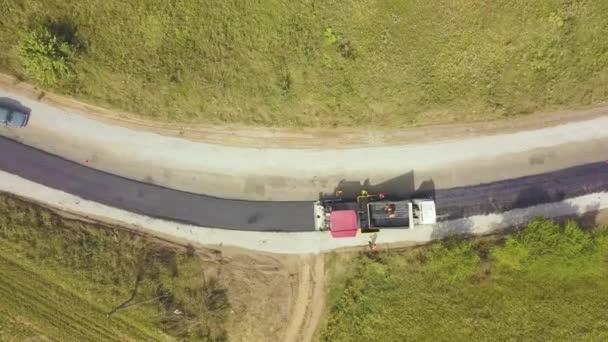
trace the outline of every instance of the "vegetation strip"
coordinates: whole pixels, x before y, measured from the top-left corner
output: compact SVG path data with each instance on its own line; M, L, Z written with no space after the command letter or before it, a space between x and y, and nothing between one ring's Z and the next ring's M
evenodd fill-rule
M328 264L330 271L328 313L320 338L325 341L361 341L378 339L394 341L411 340L440 340L448 336L456 340L504 340L511 339L576 340L580 339L603 340L608 336L607 311L605 303L608 298L608 270L606 263L608 255L608 227L599 227L591 231L585 231L572 221L561 225L552 221L537 219L520 232L502 237L467 240L454 238L423 247L401 251L385 251L378 254L333 255Z
M223 327L229 305L226 291L215 277L206 275L203 261L192 248L181 248L122 230L66 219L56 214L5 195L0 195L0 291L2 303L0 313L0 336L10 336L22 338L45 338L65 340L123 340L224 339L226 332ZM134 302L139 303L109 315L112 309L130 297L138 273L140 277Z
M412 2L345 1L337 3L326 0L311 2L266 1L254 4L242 2L200 2L151 0L123 1L92 1L33 0L25 2L0 1L0 69L49 89L101 105L139 113L162 121L209 123L240 123L270 126L303 127L359 126L397 127L443 122L462 122L598 103L608 98L608 42L606 35L608 3L602 0L581 2L557 1L514 2L505 0Z

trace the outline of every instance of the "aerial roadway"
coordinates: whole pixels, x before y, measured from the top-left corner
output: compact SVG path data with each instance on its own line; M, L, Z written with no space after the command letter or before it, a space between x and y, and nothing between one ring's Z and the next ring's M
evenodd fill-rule
M186 191L188 187L173 186L123 172L112 172L112 165L105 164L102 168L82 161L80 156L75 157L68 152L76 146L80 149L86 149L87 141L69 140L75 128L68 125L76 114L60 111L52 115L65 115L64 123L52 126L45 120L54 120L47 105L25 97L14 99L17 95L6 93L0 95L10 95L12 100L27 109L29 117L25 127L0 127L0 170L7 172L37 183L72 194L84 199L152 217L202 226L235 230L300 232L316 230L314 203L318 198L354 203L362 190L380 193L396 201L418 198L434 199L437 221L444 221L476 215L501 212L541 203L555 202L586 194L608 191L608 168L607 159L608 136L602 136L602 127L593 132L575 131L579 135L590 134L588 143L582 136L571 145L588 144L590 153L569 150L567 142L554 141L554 146L543 146L544 149L555 148L551 154L556 164L543 172L536 172L534 159L528 158L531 171L525 172L517 168L515 176L492 180L486 174L476 182L470 180L461 185L454 181L443 181L440 176L427 182L407 180L408 170L394 175L406 174L406 181L401 184L385 177L383 181L357 188L328 186L315 199L308 195L301 196L301 200L265 200L244 198L223 198L217 195L218 189L202 181L207 188L198 187L192 191ZM119 127L114 138L120 140L122 135L137 142L131 134L142 134ZM465 169L462 173L484 173L478 164L472 163L470 172ZM111 125L80 118L103 129L113 129ZM607 118L600 116L593 125L608 125ZM374 153L368 153L369 164L374 164ZM293 158L298 159L299 150L293 150ZM45 148L47 141L53 141L52 148ZM540 129L537 134L555 134ZM59 134L64 146L57 147ZM90 136L90 142L94 147L96 137ZM109 161L112 151L104 150ZM510 162L501 157L495 157L503 163ZM416 160L416 165L423 165L425 160ZM136 165L130 170L139 170L141 165ZM557 158L555 151L564 151ZM173 165L164 165L169 171ZM488 166L488 172L496 172ZM245 165L251 161L241 160ZM180 169L177 161L174 168ZM148 149L142 153L151 154ZM198 142L186 142L193 145Z

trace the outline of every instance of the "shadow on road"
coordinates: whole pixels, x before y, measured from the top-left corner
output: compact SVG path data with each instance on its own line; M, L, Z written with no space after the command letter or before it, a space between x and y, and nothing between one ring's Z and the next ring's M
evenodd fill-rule
M336 192L341 191L341 198L346 201L355 200L362 190L366 190L371 194L384 193L389 199L398 200L402 200L414 198L435 198L435 185L432 179L423 181L416 189L414 174L414 170L380 183L372 184L368 178L363 181L355 180L357 181L342 179L334 188L334 193L319 193L320 199L325 200L337 199Z

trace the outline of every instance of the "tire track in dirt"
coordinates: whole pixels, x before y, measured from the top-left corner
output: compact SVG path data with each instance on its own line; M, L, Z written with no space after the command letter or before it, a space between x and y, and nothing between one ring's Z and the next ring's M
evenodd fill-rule
M323 255L313 257L307 257L301 261L298 277L294 304L290 321L286 330L284 341L289 342L307 342L313 339L324 310L324 264Z

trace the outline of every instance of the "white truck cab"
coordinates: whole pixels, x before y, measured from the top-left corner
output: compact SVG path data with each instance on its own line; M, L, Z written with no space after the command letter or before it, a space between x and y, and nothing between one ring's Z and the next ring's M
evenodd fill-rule
M435 202L431 199L413 199L411 204L411 208L410 212L413 217L411 218L410 222L419 224L424 225L431 225L436 223L436 213Z

